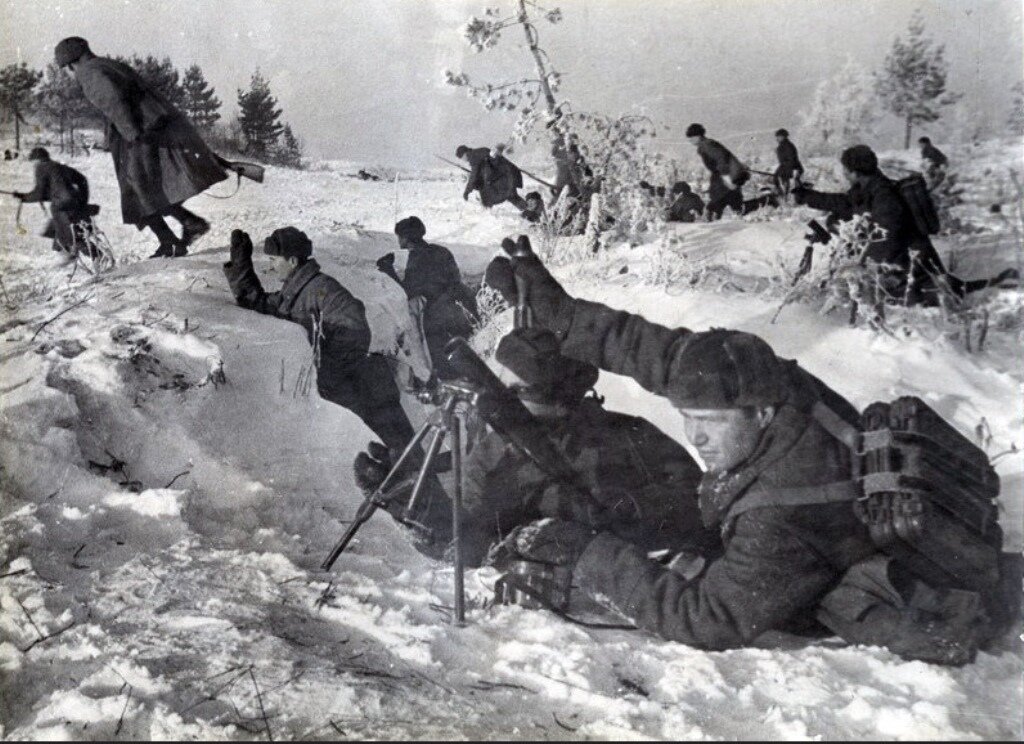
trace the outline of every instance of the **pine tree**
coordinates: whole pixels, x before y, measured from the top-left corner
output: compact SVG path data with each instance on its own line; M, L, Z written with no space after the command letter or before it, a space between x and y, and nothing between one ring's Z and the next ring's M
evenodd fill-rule
M802 125L806 130L805 137L809 145L833 149L837 147L870 140L877 117L878 101L871 74L850 57L836 75L821 82L816 89L810 106L800 113Z
M275 161L279 164L287 167L296 168L301 168L302 162L302 146L300 141L294 134L289 124L285 123L278 145L275 150Z
M245 91L238 89L239 120L246 143L246 152L256 157L265 157L281 135L283 128L279 121L282 110L277 107L277 100L272 96L268 82L257 68L252 76L249 89Z
M936 45L933 40L925 35L923 16L919 10L913 14L908 28L906 39L899 37L895 40L882 70L876 77L878 94L886 108L905 122L904 148L910 148L912 129L915 124L934 122L940 118L940 108L954 103L961 95L946 92L947 66L944 57L944 45Z
M218 111L222 102L215 94L215 90L207 82L198 64L193 64L185 72L182 83L183 95L183 110L194 124L201 129L208 130L221 118Z
M8 117L14 118L16 147L20 151L20 124L25 123L24 114L30 112L34 103L32 95L33 90L42 77L42 72L29 68L25 62L8 65L0 70L0 106Z
M144 58L135 55L129 58L117 57L118 60L125 63L138 73L149 87L161 95L174 106L180 109L184 103L185 93L180 81L180 75L168 56L161 60L149 54Z

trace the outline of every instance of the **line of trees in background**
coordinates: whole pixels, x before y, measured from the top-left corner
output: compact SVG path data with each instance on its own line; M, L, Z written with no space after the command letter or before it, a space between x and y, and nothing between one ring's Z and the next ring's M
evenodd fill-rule
M269 82L258 69L252 74L248 88L237 89L238 115L225 123L221 115L222 102L198 65L193 63L181 74L169 58L132 56L115 58L136 70L148 85L185 114L213 148L225 154L251 157L265 162L296 168L302 167L303 146L289 124L281 120L283 112L271 91ZM34 70L23 62L0 68L0 109L5 123L13 120L16 148L21 149L22 126L28 125L31 117L36 133L45 128L56 133L61 151L75 152L77 131L102 127L103 121L85 97L73 75L51 63L43 70Z
M806 142L811 151L829 151L859 141L870 140L882 115L887 112L903 121L903 147L910 148L914 128L938 121L946 108L960 100L961 94L946 90L948 69L944 46L936 43L927 33L922 13L919 9L912 16L905 34L896 38L880 69L873 73L851 59L832 77L819 84L808 107L800 113ZM1024 87L1018 82L1014 89L1015 97L1007 124L1009 130L1016 135L1024 134ZM980 133L980 124L973 116L950 123L954 135L974 140Z

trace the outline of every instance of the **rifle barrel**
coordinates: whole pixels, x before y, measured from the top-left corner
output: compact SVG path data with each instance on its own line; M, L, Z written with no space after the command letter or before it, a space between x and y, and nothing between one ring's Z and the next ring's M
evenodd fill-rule
M470 169L467 168L459 164L449 160L441 156L435 155L436 158L448 164L458 168L463 171L467 173L471 173Z

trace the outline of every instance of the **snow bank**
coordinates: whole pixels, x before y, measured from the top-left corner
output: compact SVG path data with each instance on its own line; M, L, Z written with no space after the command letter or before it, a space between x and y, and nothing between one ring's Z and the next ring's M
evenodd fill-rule
M396 218L416 213L427 223L428 239L450 246L466 273L480 275L504 236L523 231L510 207L488 211L462 201L455 180L362 182L347 176L349 163L301 173L271 168L262 189L246 184L235 199L189 203L215 226L191 257L170 261L136 261L153 249L146 236L101 215L122 265L99 282L56 270L40 241L14 231L12 204L0 203L0 229L10 246L1 259L8 304L0 318L0 458L4 476L0 512L0 666L6 676L0 711L4 738L467 738L1020 738L1022 648L1009 640L968 667L954 670L903 662L886 651L770 635L753 648L710 654L641 634L584 630L545 613L491 605L493 571L482 569L467 576L468 627L450 626L452 568L417 555L404 532L382 513L369 521L329 576L317 567L360 503L349 464L372 435L355 416L296 387L310 350L300 327L235 307L221 274L230 229L243 226L258 241L276 227L294 223L312 236L321 265L366 302L376 349L391 350L423 376L423 351L407 341L411 327L402 291L374 269L377 257L398 249L391 229ZM1020 372L1009 343L969 357L953 346L875 336L794 305L773 325L774 306L755 290L780 262L795 260L803 216L795 213L775 220L676 226L660 240L632 249L620 245L582 268L564 262L556 271L573 293L694 329L729 325L758 333L860 405L901 394L920 394L967 433L984 418L993 433L992 452L1024 443ZM683 438L675 410L630 382L602 372L599 388L612 408L645 415L672 436ZM1004 529L1021 546L1024 460L1002 456ZM726 280L703 288L650 281L655 268L676 265L714 268ZM79 158L100 204L116 204L116 187L107 157ZM6 182L28 181L25 163L0 163ZM412 399L403 401L415 423L429 412ZM226 384L210 376L210 359L222 362ZM269 290L278 282L256 258Z

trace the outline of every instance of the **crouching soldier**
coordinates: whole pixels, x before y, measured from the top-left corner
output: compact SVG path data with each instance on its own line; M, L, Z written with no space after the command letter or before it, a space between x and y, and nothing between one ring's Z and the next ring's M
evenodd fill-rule
M224 265L224 271L239 306L295 322L303 327L311 344L317 345L317 386L320 396L355 413L392 450L401 451L413 437L413 429L400 404L400 393L384 356L368 352L371 339L363 304L331 277L322 273L318 264L312 257L312 245L305 233L291 226L275 230L264 242L264 252L280 267L287 272L280 291L267 293L263 288L252 264L253 243L246 233L236 228L231 235L230 261Z
M904 300L909 305L936 305L942 283L957 297L1019 277L1016 270L1010 269L993 278L967 281L948 273L938 253L926 233L922 230L895 183L880 171L876 154L867 145L856 145L843 151L840 159L845 176L852 186L846 193L826 193L799 186L791 191L796 202L830 213L830 220L845 221L859 214L867 215L873 224L884 229L884 235L871 242L860 258L862 264L873 263L881 270L881 292L885 298Z
M463 283L455 258L448 249L425 241L425 225L417 216L411 216L396 222L395 229L400 249L410 252L403 279L399 277L394 265L395 253L386 254L377 261L378 270L390 277L402 287L411 303L414 313L421 318L423 335L432 363L435 375L446 376L447 371L443 354L444 347L454 337L468 338L473 329L473 322L478 318L474 293Z
M701 470L683 447L643 419L604 410L599 399L587 395L599 377L597 367L560 356L555 335L542 329L515 330L502 339L497 350L498 374L536 418L543 422L552 443L565 457L579 477L574 485L557 481L497 433L489 430L470 450L463 467L463 557L469 567L482 565L490 550L517 528L544 517L600 521L617 535L647 553L660 550L671 558L683 551L695 555L714 552L719 536L703 528L697 508L696 489ZM357 456L354 467L357 481L370 492L382 481L389 463L367 453ZM431 525L438 535L447 535L444 524ZM437 516L450 518L442 509Z
M51 219L42 235L53 240L52 249L66 254L69 259L74 259L80 251L85 250L91 259L95 254L86 239L92 232L92 216L99 212L98 208L89 204L89 185L85 176L74 168L51 160L47 150L38 146L29 153L29 160L35 161L35 184L32 191L25 193L15 192L14 196L24 202L51 202Z
M468 200L470 194L474 191L479 192L482 205L488 208L507 201L520 210L526 209L526 202L517 192L523 185L522 175L519 169L496 148L493 152L488 148L470 148L461 144L456 150L456 158L466 160L470 167L470 171L463 195L464 200Z
M515 540L521 554L529 559L574 566L572 583L593 597L601 596L641 628L695 647L716 650L745 646L769 630L800 631L816 620L852 643L884 645L906 658L957 664L973 659L985 618L975 602L960 601L967 592L936 592L880 554L852 508L851 450L834 432L859 425L859 414L847 401L793 361L780 359L762 339L747 333L718 329L705 332L666 328L634 315L568 296L535 256L517 259L514 272L527 283L534 322L557 333L564 355L631 378L652 392L665 396L684 417L687 436L708 467L698 489L703 524L721 531L725 554L707 564L699 575L688 579L649 560L642 550L612 534L595 531L594 526L555 519L526 528ZM502 258L490 274L509 273L500 285L513 286L512 267Z

